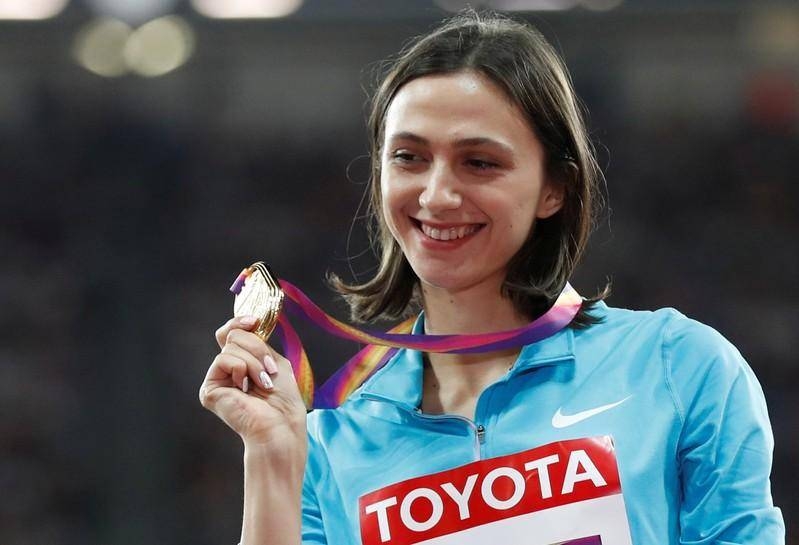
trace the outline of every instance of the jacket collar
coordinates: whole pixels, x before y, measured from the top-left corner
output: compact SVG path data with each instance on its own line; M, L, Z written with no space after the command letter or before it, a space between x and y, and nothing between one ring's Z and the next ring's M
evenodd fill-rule
M423 366L422 352L408 349L401 349L392 357L390 361L369 379L364 384L359 390L359 396L362 397L394 402L414 409L420 407L422 396ZM538 367L574 362L574 333L571 327L566 327L553 335L536 343L524 346L509 373L510 378ZM414 324L412 332L416 334L424 334L424 315L422 311Z

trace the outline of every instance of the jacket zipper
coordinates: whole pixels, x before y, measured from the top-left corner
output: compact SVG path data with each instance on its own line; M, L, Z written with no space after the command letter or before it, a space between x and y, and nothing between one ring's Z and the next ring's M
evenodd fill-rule
M457 420L463 422L473 430L474 434L474 453L475 461L482 460L482 451L481 447L485 442L485 428L482 424L478 424L471 419L458 415L431 415L422 413L420 409L404 403L399 403L394 400L378 395L370 393L362 393L360 397L376 401L387 402L419 418L430 421L453 420Z
M482 424L478 424L476 430L476 436L479 444L481 444L481 445L485 443L485 428Z

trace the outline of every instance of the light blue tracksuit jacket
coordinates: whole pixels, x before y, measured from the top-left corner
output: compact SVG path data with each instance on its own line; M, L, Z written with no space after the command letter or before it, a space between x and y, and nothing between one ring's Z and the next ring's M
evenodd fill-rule
M600 302L591 313L602 321L583 330L567 328L547 339L524 347L509 373L481 393L473 420L457 416L421 414L423 360L420 352L403 350L336 409L312 411L308 416L309 453L303 496L303 544L360 545L359 497L393 483L567 439L608 435L613 437L632 543L639 545L695 544L783 545L784 525L780 510L772 505L769 478L774 444L762 390L740 353L714 330L667 308L651 313L611 308ZM423 332L423 315L414 328Z

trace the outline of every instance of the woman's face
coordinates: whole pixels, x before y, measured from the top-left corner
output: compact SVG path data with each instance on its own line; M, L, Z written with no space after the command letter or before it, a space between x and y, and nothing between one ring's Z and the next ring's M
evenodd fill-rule
M500 88L478 73L466 71L452 74L426 76L408 82L397 92L386 113L380 180L385 221L419 279L428 287L438 287L454 292L480 287L499 290L505 277L508 263L527 239L537 218L549 217L561 208L563 195L558 186L547 182L544 149L521 111Z

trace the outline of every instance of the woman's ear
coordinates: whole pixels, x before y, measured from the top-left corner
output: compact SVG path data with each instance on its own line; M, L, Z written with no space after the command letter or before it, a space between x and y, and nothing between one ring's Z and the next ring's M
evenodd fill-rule
M537 219L545 219L550 217L556 213L563 207L566 196L566 186L573 178L577 176L577 167L572 161L562 163L559 172L551 173L548 177L542 189L536 213Z
M536 213L537 219L546 219L558 212L563 207L565 196L565 184L558 180L551 180L546 183L542 189Z

